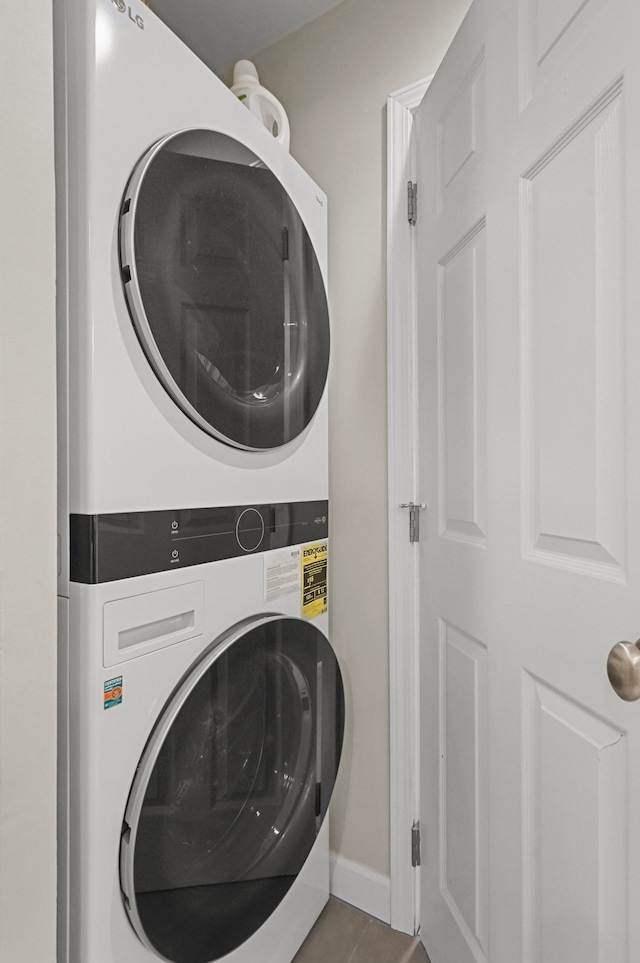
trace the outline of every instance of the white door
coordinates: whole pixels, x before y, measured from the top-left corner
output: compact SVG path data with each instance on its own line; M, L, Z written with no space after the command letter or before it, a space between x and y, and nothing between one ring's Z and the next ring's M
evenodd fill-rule
M422 808L421 933L433 963L637 963L640 958L640 703L621 700L607 678L607 658L615 642L640 638L640 4L637 0L476 0L419 109L417 253L420 405L420 496L428 506L420 527Z

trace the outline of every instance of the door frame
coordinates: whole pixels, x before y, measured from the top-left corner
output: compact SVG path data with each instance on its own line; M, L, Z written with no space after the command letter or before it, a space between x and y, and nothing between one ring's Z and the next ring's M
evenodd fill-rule
M390 747L390 920L392 928L413 935L419 931L420 882L418 869L412 866L412 827L420 820L419 709L419 556L416 545L409 542L407 513L399 505L409 502L419 503L417 408L417 322L415 292L414 241L407 210L407 184L414 179L413 113L432 80L432 75L388 95L387 102L387 352L389 636Z

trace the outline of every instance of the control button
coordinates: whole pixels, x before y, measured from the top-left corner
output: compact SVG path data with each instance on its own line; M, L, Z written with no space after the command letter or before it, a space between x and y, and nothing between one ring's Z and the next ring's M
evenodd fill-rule
M265 531L265 525L264 520L260 512L256 509L251 508L243 510L238 519L236 525L236 538L239 545L244 552L251 552L256 550L261 544L263 540Z

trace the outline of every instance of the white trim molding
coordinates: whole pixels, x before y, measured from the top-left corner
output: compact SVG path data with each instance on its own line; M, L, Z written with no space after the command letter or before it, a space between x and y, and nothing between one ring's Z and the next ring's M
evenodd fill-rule
M361 865L331 852L330 861L330 888L331 894L370 915L388 924L390 923L390 878Z
M409 518L399 505L412 501L419 504L417 446L417 401L415 279L412 231L408 221L407 194L408 182L414 180L413 136L413 111L420 102L431 81L430 77L389 95L387 101L387 319L388 465L390 747L390 922L394 929L413 935L419 929L419 872L412 865L411 829L419 814L419 654L418 557L417 546L409 542Z

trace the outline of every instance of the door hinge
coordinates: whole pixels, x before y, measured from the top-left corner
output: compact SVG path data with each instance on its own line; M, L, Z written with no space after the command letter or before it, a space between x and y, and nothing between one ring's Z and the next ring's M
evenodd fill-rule
M417 219L417 184L409 180L407 189L408 201L408 221L410 225L415 226Z
M401 503L400 508L409 510L409 539L411 543L420 541L420 511L426 507L424 503L419 503L409 502L407 503Z
M412 867L417 867L421 865L421 834L419 821L414 821L411 832L411 843Z

